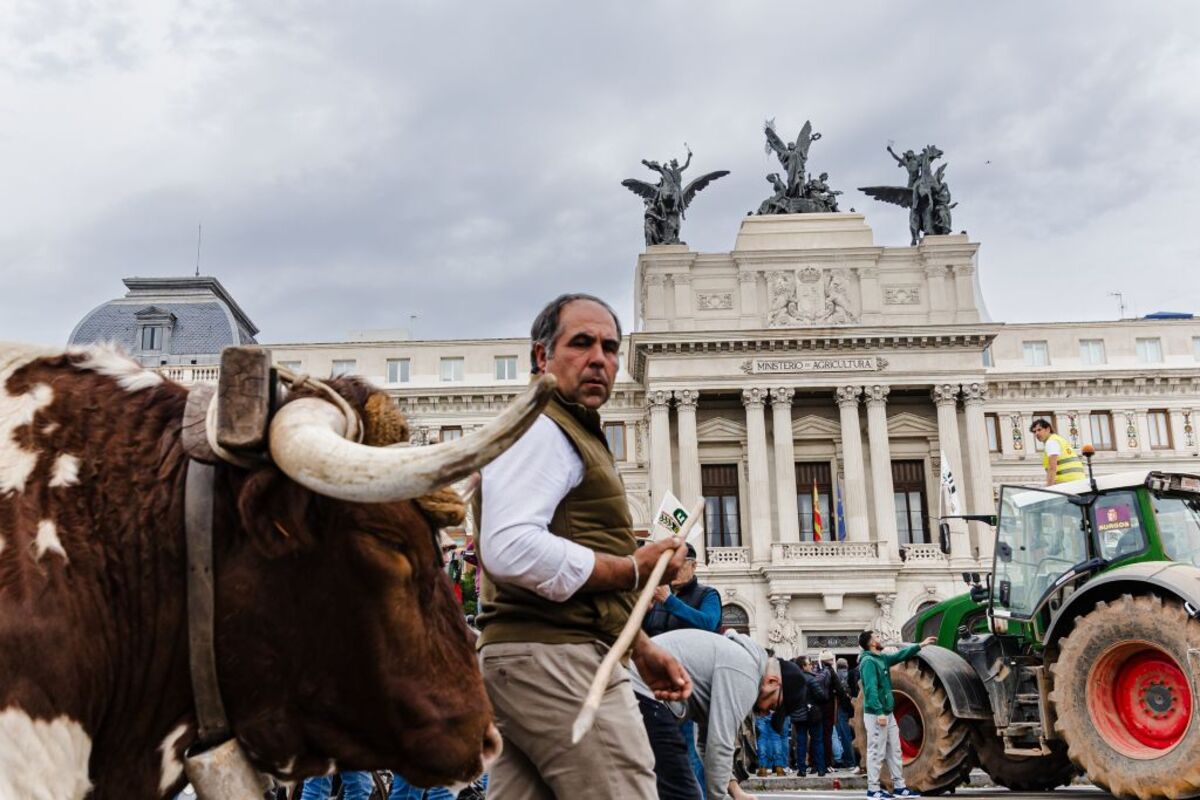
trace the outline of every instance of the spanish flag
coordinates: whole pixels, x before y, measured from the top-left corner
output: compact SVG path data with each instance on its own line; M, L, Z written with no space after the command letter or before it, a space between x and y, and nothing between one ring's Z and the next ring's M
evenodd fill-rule
M815 479L812 486L812 510L813 532L813 540L817 542L822 541L822 520L819 503L819 496Z

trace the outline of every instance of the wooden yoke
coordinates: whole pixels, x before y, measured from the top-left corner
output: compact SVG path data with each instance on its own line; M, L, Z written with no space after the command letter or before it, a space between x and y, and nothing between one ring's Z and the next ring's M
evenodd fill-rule
M222 447L241 452L264 452L268 446L268 427L272 413L275 409L276 385L275 373L271 366L271 354L268 349L255 346L226 347L222 352L218 392L216 441Z

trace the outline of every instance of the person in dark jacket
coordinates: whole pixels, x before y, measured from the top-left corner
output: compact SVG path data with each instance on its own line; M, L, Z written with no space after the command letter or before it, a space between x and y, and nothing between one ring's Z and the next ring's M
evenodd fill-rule
M791 715L794 738L794 748L797 777L806 774L810 749L812 757L812 767L818 776L826 775L825 755L823 741L823 723L820 707L825 703L828 696L828 681L823 681L815 670L815 663L806 656L800 656L795 660L803 671L807 690L806 702L796 707Z
M652 637L674 630L693 629L716 633L720 627L721 605L719 594L715 588L699 583L695 575L697 553L692 545L688 543L686 560L670 584L670 590L665 584L655 589L654 602L643 621L642 628L647 636ZM706 785L704 766L696 746L696 732L694 723L690 719L682 724L680 730L688 746L689 758L699 786Z
M846 692L845 697L840 697L837 706L835 726L836 733L841 743L843 756L841 766L850 769L857 769L859 765L857 753L853 744L854 736L851 721L854 713L853 704L853 697L857 689L857 671L851 671L847 659L843 658L837 658L835 674ZM855 682L853 690L850 682L852 674Z
M646 635L652 637L672 630L685 629L697 629L717 633L720 624L721 604L718 591L713 587L701 584L695 576L696 559L697 555L694 547L688 543L686 561L668 587L660 586L655 590L654 603L648 611L643 621L642 628Z
M839 706L849 706L852 701L845 686L834 668L835 657L831 650L822 650L819 656L818 673L823 683L828 685L827 701L821 706L823 741L824 751L827 763L833 766L844 766L846 761L845 746L838 737L841 748L834 748L833 740L836 730ZM834 765L835 755L840 749L842 762Z

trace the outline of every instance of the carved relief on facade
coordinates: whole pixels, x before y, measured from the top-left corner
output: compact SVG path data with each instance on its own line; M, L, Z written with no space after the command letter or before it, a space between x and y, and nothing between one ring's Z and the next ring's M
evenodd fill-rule
M788 615L788 608L791 600L790 596L772 596L771 601L773 612L773 618L767 632L768 646L774 649L776 657L784 659L792 659L798 652L800 630Z
M696 298L697 310L729 310L733 309L733 297L732 293L697 293Z
M837 325L857 323L859 318L851 303L848 273L843 269L820 270L814 267L808 267L798 270L775 270L767 273L768 304L767 327L797 327L821 325Z
M916 305L920 304L920 287L916 285L907 285L903 286L892 286L884 288L884 297L883 302L887 305Z
M1072 447L1077 450L1080 448L1078 418L1078 412L1067 412L1066 416L1068 421L1068 437Z
M1124 415L1126 423L1125 431L1128 448L1132 450L1139 450L1139 441L1136 414L1132 411L1125 411Z
M884 593L874 596L879 607L879 612L872 627L884 643L901 641L901 634L895 621L893 609L896 597L895 593Z
M1195 439L1194 430L1191 419L1192 413L1190 410L1183 410L1182 414L1184 426L1185 445L1190 448L1195 445Z
M1012 428L1012 443L1014 451L1024 451L1023 426L1023 421L1021 415L1017 413L1010 414L1010 420Z

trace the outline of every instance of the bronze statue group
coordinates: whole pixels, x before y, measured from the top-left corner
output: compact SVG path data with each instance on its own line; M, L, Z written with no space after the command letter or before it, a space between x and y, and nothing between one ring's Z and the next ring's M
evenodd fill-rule
M915 246L924 234L945 235L951 233L951 209L955 208L945 177L946 163L935 167L932 163L945 154L935 145L926 145L919 154L910 149L898 156L889 144L887 150L907 174L906 186L860 186L860 191L875 199L910 209L911 244ZM822 137L807 120L794 142L786 142L776 133L773 120L764 124L767 153L775 153L783 170L783 177L776 171L765 176L775 191L760 204L755 215L811 213L835 213L839 211L837 196L844 193L830 188L827 171L814 177L807 169L810 146ZM683 185L683 173L689 166L693 155L689 147L684 164L674 158L662 163L643 159L641 163L660 175L656 184L631 178L622 181L622 185L641 197L644 203L644 233L646 246L684 244L680 237L681 222L696 194L716 180L729 174L728 169L709 172Z

